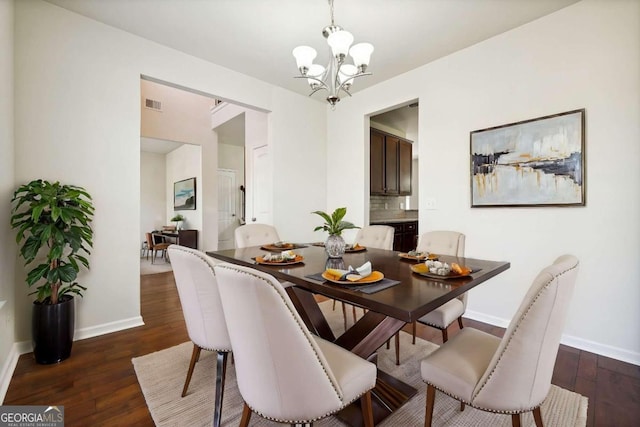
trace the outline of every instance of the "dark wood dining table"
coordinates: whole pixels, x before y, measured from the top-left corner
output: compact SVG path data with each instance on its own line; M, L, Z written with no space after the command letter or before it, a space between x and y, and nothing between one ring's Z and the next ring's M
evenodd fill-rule
M314 333L343 347L364 358L375 361L376 351L398 332L407 323L411 323L443 304L511 267L509 262L447 256L439 256L439 260L450 263L454 262L473 269L472 275L451 279L431 278L412 272L411 266L417 262L399 257L400 252L370 248L359 252L345 253L341 259L328 259L324 249L310 244L300 244L293 250L304 258L301 263L289 265L270 265L258 264L255 258L269 252L258 246L254 247L206 252L209 256L226 262L250 267L269 273L278 279L296 285L287 287L287 292L306 325ZM316 280L306 277L322 273L328 267L359 267L367 261L371 262L373 269L382 272L386 278L400 283L374 293L367 293L329 282ZM417 392L415 388L379 369L377 382L373 394L374 417L376 424L401 406ZM366 313L351 327L340 336L336 337L327 322L313 294L318 294L366 309ZM363 425L357 401L337 415L351 426Z

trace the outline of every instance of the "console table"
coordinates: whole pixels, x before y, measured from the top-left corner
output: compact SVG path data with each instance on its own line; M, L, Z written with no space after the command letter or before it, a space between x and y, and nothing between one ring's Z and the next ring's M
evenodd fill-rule
M198 235L198 230L178 230L177 232L173 231L164 231L160 233L163 237L168 238L173 240L173 243L190 248L197 249Z

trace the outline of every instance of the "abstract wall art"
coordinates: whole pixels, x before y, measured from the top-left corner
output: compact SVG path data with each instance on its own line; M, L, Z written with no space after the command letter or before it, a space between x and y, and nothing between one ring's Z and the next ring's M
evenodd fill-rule
M585 206L585 110L581 109L475 131L470 133L471 161L471 207L526 206Z

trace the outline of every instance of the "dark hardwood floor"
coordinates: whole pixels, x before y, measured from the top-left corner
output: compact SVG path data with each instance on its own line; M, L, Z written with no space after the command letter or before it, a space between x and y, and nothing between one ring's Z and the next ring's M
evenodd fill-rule
M57 365L37 365L30 353L20 357L3 405L65 405L65 426L154 426L148 411L131 362L132 358L170 347L189 340L171 272L152 275L141 276L141 310L145 325L136 328L75 342L71 358ZM588 426L637 426L640 419L640 367L562 345L557 358L553 379L554 384L589 397ZM439 344L443 341L438 330L418 325L418 335ZM465 319L465 324L500 336L504 333L503 329ZM456 334L457 324L451 326L450 334Z

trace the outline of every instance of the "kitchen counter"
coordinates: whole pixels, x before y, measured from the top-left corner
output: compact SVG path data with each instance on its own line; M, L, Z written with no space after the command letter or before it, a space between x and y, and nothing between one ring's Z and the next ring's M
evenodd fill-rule
M394 223L392 224L418 221L418 220L417 216L416 218L410 218L388 219L382 219L370 220L370 225L385 224L387 224Z

